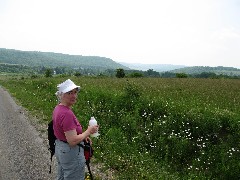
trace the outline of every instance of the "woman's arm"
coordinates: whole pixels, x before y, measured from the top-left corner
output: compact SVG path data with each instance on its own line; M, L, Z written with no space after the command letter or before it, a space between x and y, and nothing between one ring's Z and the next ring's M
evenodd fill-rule
M68 142L70 146L75 146L80 143L80 142L84 140L92 134L96 132L97 132L98 128L97 124L96 126L89 126L87 130L81 134L77 135L76 129L68 131L65 132L65 134L67 141Z

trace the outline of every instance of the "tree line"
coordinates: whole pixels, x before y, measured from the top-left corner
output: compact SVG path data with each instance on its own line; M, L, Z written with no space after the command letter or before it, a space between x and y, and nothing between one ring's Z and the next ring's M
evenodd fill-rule
M32 76L30 77L35 77L45 75L43 76L50 77L56 75L63 75L86 76L92 76L113 77L122 78L126 77L131 78L151 77L168 78L219 78L240 78L240 76L235 75L231 75L217 74L213 72L202 72L198 74L177 73L172 71L160 72L155 71L152 69L148 69L147 71L137 70L127 70L122 68L114 69L108 69L104 70L96 68L85 68L81 67L77 68L63 67L54 67L54 68L42 66L34 67L27 66L23 65L13 64L0 64L0 73L4 73L25 74Z

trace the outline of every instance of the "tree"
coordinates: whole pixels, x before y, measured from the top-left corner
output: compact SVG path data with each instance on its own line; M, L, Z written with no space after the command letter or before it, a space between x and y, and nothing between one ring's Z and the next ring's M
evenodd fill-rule
M125 76L125 74L124 69L120 68L116 70L117 72L116 73L116 77L119 78L124 78Z
M74 76L79 77L82 75L80 72L75 72Z
M185 73L176 73L176 77L179 78L187 78L189 76Z
M216 78L217 76L215 73L211 72L203 72L200 74L196 75L196 77L201 78Z
M52 77L53 73L52 69L48 68L49 69L46 69L45 73L45 77Z
M154 69L149 69L146 71L146 75L150 77L160 77L160 73L153 70Z
M132 72L134 73L129 74L129 77L137 78L145 76L141 73L137 72Z
M171 72L167 72L169 71L161 73L161 77L167 78L171 78L176 77L176 74Z

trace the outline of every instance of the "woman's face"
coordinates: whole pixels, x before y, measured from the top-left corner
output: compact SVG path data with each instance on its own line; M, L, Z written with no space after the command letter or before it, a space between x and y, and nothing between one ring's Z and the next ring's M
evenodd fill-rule
M68 92L63 94L61 99L61 103L62 103L68 106L72 106L75 102L76 103L78 93L78 89L76 89L78 88L74 89Z

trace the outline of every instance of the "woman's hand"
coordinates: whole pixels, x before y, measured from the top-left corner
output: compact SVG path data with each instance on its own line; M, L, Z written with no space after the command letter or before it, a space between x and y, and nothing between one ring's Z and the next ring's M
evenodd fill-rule
M88 143L90 143L91 146L92 144L92 139L91 141L90 137L88 137L84 140Z
M93 134L97 132L98 132L99 126L100 125L96 125L92 126L88 126L88 127L87 131L91 134Z

